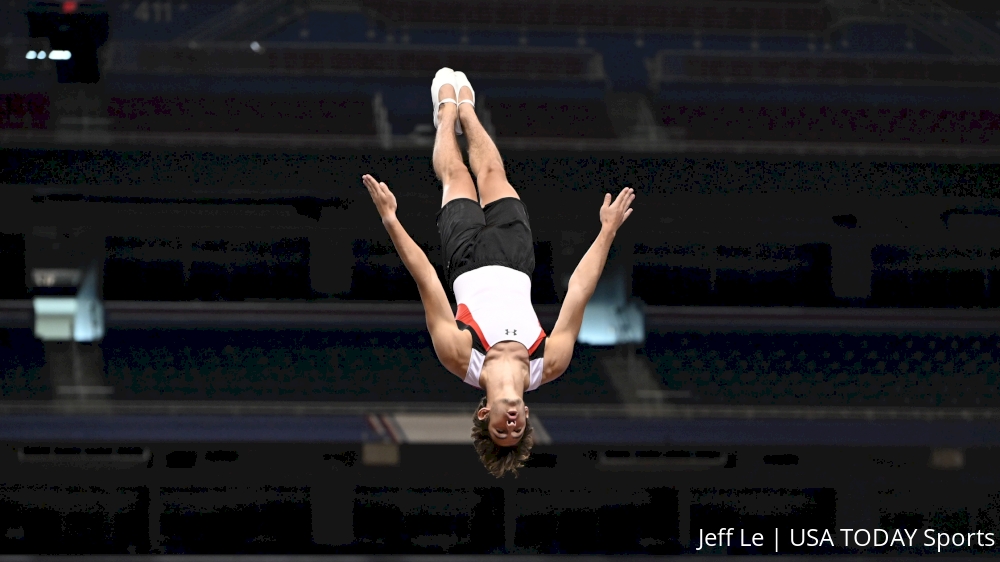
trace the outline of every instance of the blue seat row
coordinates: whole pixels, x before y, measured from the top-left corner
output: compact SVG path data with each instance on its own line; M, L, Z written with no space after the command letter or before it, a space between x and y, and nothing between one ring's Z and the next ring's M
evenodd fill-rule
M636 263L632 271L632 294L651 305L749 305L762 306L775 305L822 306L834 303L830 272L831 250L829 245L817 243L796 245L772 243L741 246L720 245L712 249L700 245L655 247L644 244L635 244Z
M731 100L700 103L673 101L660 103L657 109L659 122L689 139L710 140L748 140L858 142L939 142L985 144L993 142L1000 130L1000 115L983 104L973 102L963 107L949 107L940 103L915 105L894 104L872 107L862 103L823 104L814 102L773 103Z
M662 333L650 333L641 352L651 361L666 390L687 391L693 404L768 405L995 407L1000 401L1000 335L954 336L920 334ZM418 331L237 330L112 330L102 343L107 383L115 387L114 399L137 400L193 400L477 402L482 394L446 372L435 357L426 333ZM28 329L0 330L0 394L6 399L29 400L48 399L54 394L44 371L44 349ZM580 345L566 374L529 395L533 403L614 403L619 399L598 362L605 349Z
M841 334L744 334L654 333L649 335L644 350L668 389L690 391L695 402L756 405L905 406L955 406L982 407L1000 405L1000 335L949 337L921 334L906 335L888 334L845 335Z
M719 31L700 33L677 31L665 32L643 26L611 28L589 27L584 31L528 28L502 25L488 28L463 26L453 22L398 22L388 25L379 18L368 17L361 13L312 11L266 39L276 41L355 42L392 42L405 44L472 45L524 45L569 47L586 45L601 49L618 41L632 48L633 54L664 49L681 49L843 52L906 52L945 53L942 47L918 32L908 31L906 25L893 23L849 24L823 39L818 32L811 37L800 33L786 34L765 31L754 35L739 31L729 35Z
M113 130L171 132L185 131L200 132L226 132L375 135L375 130L371 97L363 95L293 96L239 95L164 95L154 92L112 96L108 103L107 113Z
M110 330L102 343L108 383L115 386L115 399L350 401L396 401L467 402L473 406L483 394L444 370L435 356L428 336L423 331L185 330ZM613 402L617 397L602 376L596 361L597 351L584 347L578 351L571 369L562 378L530 395L534 402L584 401Z

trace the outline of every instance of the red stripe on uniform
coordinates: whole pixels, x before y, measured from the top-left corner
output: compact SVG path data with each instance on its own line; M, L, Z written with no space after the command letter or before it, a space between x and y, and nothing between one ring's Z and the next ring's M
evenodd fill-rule
M488 352L491 346L484 336L482 330L472 316L468 308L465 304L459 304L457 309L456 320L460 321L467 325L471 326L478 336L480 341L484 347L485 351Z
M541 330L539 336L531 347L528 351L529 357L536 350L546 336L544 330Z

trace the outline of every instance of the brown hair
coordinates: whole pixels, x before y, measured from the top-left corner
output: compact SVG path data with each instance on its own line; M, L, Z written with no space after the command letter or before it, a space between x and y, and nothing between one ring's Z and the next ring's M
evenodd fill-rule
M485 395L480 402L473 417L472 436L474 440L474 446L483 464L490 473L499 479L508 471L517 476L517 469L523 467L530 454L533 443L532 428L530 420L526 420L525 430L519 442L514 447L500 447L492 439L488 430L489 424L488 418L480 420L477 412L488 404Z

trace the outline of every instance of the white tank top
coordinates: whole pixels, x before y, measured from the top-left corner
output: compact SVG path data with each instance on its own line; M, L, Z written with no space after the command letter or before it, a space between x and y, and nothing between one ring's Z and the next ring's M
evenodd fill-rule
M529 391L537 388L541 384L545 334L530 301L531 281L527 274L504 266L485 266L464 273L453 281L453 288L458 304L456 318L459 328L469 330L473 337L472 351L466 376L464 382L480 389L479 381L485 355L494 344L503 341L516 341L525 346L529 355Z

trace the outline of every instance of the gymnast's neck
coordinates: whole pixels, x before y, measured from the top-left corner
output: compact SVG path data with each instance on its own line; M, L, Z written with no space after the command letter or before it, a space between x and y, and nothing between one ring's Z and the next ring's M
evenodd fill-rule
M521 343L512 341L504 341L496 344L489 349L485 356L480 377L480 386L486 391L487 399L491 401L502 398L520 400L530 384L529 367L529 356L526 348Z

